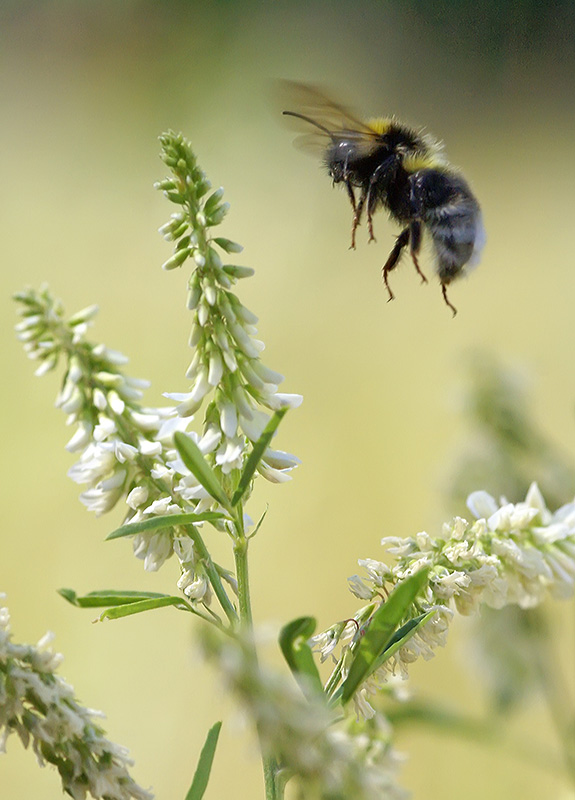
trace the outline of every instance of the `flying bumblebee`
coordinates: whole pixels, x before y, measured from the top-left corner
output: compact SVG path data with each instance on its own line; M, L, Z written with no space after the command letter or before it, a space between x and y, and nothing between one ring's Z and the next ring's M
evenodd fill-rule
M388 275L396 266L408 245L412 261L423 282L428 282L418 262L424 231L430 236L434 260L434 267L440 281L444 300L455 316L456 310L447 297L447 286L465 270L478 262L485 239L480 207L468 184L459 171L449 164L442 152L442 146L427 134L405 125L393 117L369 119L363 123L344 107L327 98L319 89L307 85L284 81L280 90L295 110L283 110L283 114L304 123L304 130L312 126L317 130L295 140L304 145L321 147L324 163L334 183L345 186L353 211L351 248L355 248L356 232L365 214L370 242L374 241L373 216L378 207L386 209L391 219L401 225L402 229L382 270L383 279L391 301L395 297L389 285Z

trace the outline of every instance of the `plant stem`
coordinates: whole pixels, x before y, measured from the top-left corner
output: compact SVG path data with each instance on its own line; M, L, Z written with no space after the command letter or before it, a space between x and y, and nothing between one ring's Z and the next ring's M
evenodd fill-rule
M248 541L242 532L241 536L236 539L234 545L234 554L238 587L238 595L240 622L244 631L251 633L253 629L253 620L252 616L247 557L248 549Z
M234 544L234 553L238 590L239 611L241 628L246 635L245 642L250 657L253 661L253 665L257 670L258 662L257 653L253 639L253 621L250 594L248 566L248 551L249 541L244 532L243 525L243 511L240 503L235 526L237 535ZM266 800L283 800L283 791L279 789L276 779L279 767L274 757L266 754L266 744L262 737L261 731L258 730L263 767Z

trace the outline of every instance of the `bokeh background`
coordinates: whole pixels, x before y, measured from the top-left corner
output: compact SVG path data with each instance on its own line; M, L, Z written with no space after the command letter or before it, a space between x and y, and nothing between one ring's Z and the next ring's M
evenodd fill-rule
M130 355L129 373L153 380L149 403L161 402L161 391L184 391L190 319L185 307L185 274L158 269L171 250L156 232L172 210L151 185L165 174L156 137L168 127L185 132L215 186L223 184L232 207L222 232L245 246L240 262L255 268L256 276L239 287L243 302L259 315L267 365L286 374L285 390L304 393L305 403L284 421L278 443L304 462L288 486L259 486L251 506L254 517L271 506L251 556L256 622L271 629L300 614L316 614L322 627L353 612L356 602L345 587L359 557L380 557L382 535L410 535L423 528L434 534L455 510L448 493L460 450L470 435L462 404L470 353L485 353L527 376L530 408L542 430L568 458L574 450L575 371L572 367L575 295L573 243L575 11L572 2L200 2L125 0L34 2L3 0L0 16L2 318L3 522L0 538L0 588L7 593L16 639L34 642L49 628L66 659L61 670L87 705L106 710L109 737L128 746L136 762L135 777L161 800L184 797L208 726L223 716L225 722L208 797L262 797L263 791L256 750L219 683L196 657L190 620L170 609L114 623L91 625L91 613L73 609L55 594L61 586L171 591L177 574L170 562L156 575L145 574L126 542L104 543L104 536L119 523L121 510L102 520L88 515L78 501L78 488L65 477L74 459L62 449L70 434L53 404L59 377L36 378L13 334L13 291L47 281L71 312L96 301L102 309L92 336ZM379 273L396 233L382 216L376 221L377 244L368 246L361 228L356 253L348 250L351 213L344 193L333 190L318 164L292 147L290 134L279 125L269 88L277 77L323 83L368 116L391 113L426 127L445 142L452 162L462 166L483 206L488 242L481 267L449 291L460 314L453 320L434 281L422 287L408 261L391 276L397 300L388 304ZM415 730L402 735L398 746L409 755L401 781L419 797L559 798L566 788L559 771L511 758L504 747L482 748L431 732ZM465 654L465 624L455 625L448 649L413 669L413 689L474 713L483 707L477 676ZM0 795L10 800L62 797L57 774L40 768L14 737L0 763ZM558 749L544 704L536 698L515 725L543 754ZM554 609L563 629L558 648L573 690L572 608Z

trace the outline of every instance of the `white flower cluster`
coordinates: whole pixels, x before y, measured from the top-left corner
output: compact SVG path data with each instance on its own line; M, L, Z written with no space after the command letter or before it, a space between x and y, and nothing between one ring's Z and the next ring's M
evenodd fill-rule
M256 727L264 753L274 755L280 769L279 776L292 779L297 788L291 796L304 800L379 800L383 797L393 800L404 800L409 794L396 783L396 775L402 759L389 743L390 731L386 719L379 714L371 723L368 730L354 719L338 720L321 697L305 699L294 682L260 666L238 643L223 639L208 631L204 637L203 643L206 654L217 662L227 687L236 694Z
M410 538L386 537L381 542L397 561L393 566L371 559L359 560L368 577L351 576L350 581L351 591L361 599L378 600L397 584L424 567L430 567L429 582L424 594L413 606L413 617L433 608L436 612L429 621L373 674L356 695L356 706L361 714L369 716L374 713L367 698L397 673L406 679L409 664L419 657L432 658L436 647L445 645L450 620L455 611L467 615L477 611L481 603L496 609L513 603L525 609L539 604L547 593L558 600L572 596L575 584L575 503L569 503L553 513L549 511L536 484L532 484L523 503L512 504L503 499L500 504L486 492L478 491L468 497L468 507L477 520L471 523L458 517L443 526L442 536L433 538L424 531ZM339 644L344 644L342 674L345 678L346 652L362 634L374 608L372 604L360 610L352 621L335 625L311 640L325 660Z
M296 408L302 401L301 395L281 393L277 390L284 377L263 364L259 357L265 343L255 338L257 317L241 303L231 289L237 281L252 274L252 269L224 263L217 249L224 254L241 252L241 246L227 239L210 237L209 230L223 220L228 205L222 202L223 189L219 189L206 198L210 185L198 164L189 144L181 135L167 133L162 136L162 157L174 175L157 184L168 199L181 207L160 230L166 240L176 242L174 254L164 267L170 269L185 262L182 254L193 259L195 268L189 283L188 308L194 313L190 341L195 353L185 375L192 383L187 393L170 393L166 396L178 403L176 410L182 418L194 414L212 392L214 396L207 409L202 444L204 454L213 454L213 461L224 476L242 468L249 443L258 440L270 418L264 409L274 411L285 407ZM289 471L300 462L291 454L267 448L257 470L272 483L289 480Z
M72 687L54 673L63 657L48 647L52 637L49 633L34 646L14 644L11 640L8 609L0 606L0 753L5 753L7 740L11 733L17 733L25 748L31 744L40 766L51 763L59 770L64 791L76 800L83 800L89 796L106 800L151 800L153 795L136 784L128 772L128 766L134 764L128 757L126 749L107 740L102 729L92 721L103 714L79 705Z
M144 519L148 516L193 510L177 487L190 473L182 464L183 476L168 465L176 457L171 440L174 430L184 430L188 422L177 417L174 408L145 408L138 403L148 382L125 376L120 369L128 360L120 353L86 341L85 334L98 309L93 305L65 321L61 304L44 288L39 293L29 290L16 296L23 306L21 322L16 326L19 339L23 341L29 358L41 361L36 374L42 374L55 367L60 357L66 359L68 367L55 405L67 414L67 424L77 428L65 447L71 452L80 453L79 461L68 471L74 482L88 486L79 497L89 510L99 515L111 510L122 497L128 506L127 518ZM173 552L173 533L161 533L156 535L144 534L134 537L134 551L148 570L157 570Z

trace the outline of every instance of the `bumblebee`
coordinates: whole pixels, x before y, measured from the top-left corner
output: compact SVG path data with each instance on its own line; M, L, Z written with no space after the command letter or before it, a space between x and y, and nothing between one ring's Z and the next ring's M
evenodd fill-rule
M382 270L383 279L391 301L394 297L388 278L389 274L398 264L406 248L423 283L427 282L418 261L424 233L430 237L434 259L434 267L440 281L443 299L455 316L456 310L447 297L447 286L467 268L477 263L485 240L480 207L466 180L444 157L441 145L427 134L407 126L393 117L377 118L362 122L343 106L332 101L314 87L290 82L282 82L282 94L289 97L297 110L283 110L283 114L298 121L299 128L313 126L315 131L299 138L299 144L321 147L324 162L334 184L344 184L353 210L351 248L355 248L357 229L365 215L370 241L374 241L373 215L380 208L385 209L392 220L403 227Z

